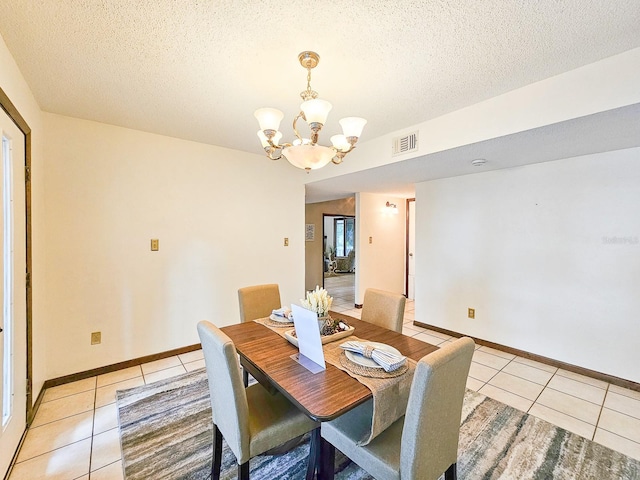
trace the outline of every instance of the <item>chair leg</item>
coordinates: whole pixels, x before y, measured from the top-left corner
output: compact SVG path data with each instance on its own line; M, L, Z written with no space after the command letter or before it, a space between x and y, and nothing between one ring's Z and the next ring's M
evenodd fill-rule
M248 380L249 382L248 376L249 374L245 367L244 369L243 367L243 381L245 389L247 386L248 388Z
M457 480L457 463L453 463L445 472L445 480Z
M246 462L238 466L238 480L249 480L249 461Z
M320 440L320 454L318 474L318 480L334 480L335 451L335 447L330 443L321 437Z
M320 456L319 454L321 437L320 436L320 426L311 432L309 454L307 470L306 476L306 480L313 480L317 469Z
M213 425L214 430L213 449L212 468L211 472L211 476L212 480L219 480L220 477L221 465L222 443L223 439L222 435L220 431L216 425Z

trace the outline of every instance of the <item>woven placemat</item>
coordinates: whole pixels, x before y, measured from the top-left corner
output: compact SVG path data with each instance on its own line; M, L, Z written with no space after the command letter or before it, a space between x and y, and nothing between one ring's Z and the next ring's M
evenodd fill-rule
M285 327L290 328L294 326L294 322L285 322L275 321L269 318L265 318L267 319L264 319L263 324L270 327L280 328L284 328Z
M343 367L353 373L359 375L374 378L394 378L402 375L408 371L408 364L406 363L401 367L391 372L387 372L381 368L373 368L360 365L350 361L343 350L339 357L340 362Z

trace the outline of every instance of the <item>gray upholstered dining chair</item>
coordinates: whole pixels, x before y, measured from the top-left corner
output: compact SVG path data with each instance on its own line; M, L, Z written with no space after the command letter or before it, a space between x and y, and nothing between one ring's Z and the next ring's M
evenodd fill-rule
M368 288L365 292L361 316L361 320L401 333L404 315L404 311L406 298L401 294L394 293L376 289Z
M233 341L217 327L209 322L201 321L197 327L202 346L209 385L214 434L211 479L218 480L220 475L223 436L238 461L238 479L245 480L249 478L249 459L292 439L300 436L318 427L318 424L312 421L281 394L272 395L258 383L244 389L240 375L238 356Z
M365 446L357 446L356 442L369 430L371 418L362 413L367 411L366 404L353 410L330 422L323 423L321 429L323 441L323 449L328 452L324 474L326 478L333 478L332 463L336 448L378 480L437 480L444 471L446 480L455 480L457 475L456 466L460 424L467 377L474 350L474 341L465 337L455 341L424 357L418 362L410 392L406 414Z
M250 321L261 318L267 317L271 314L273 310L281 308L281 302L278 284L265 284L240 288L238 291L240 318L241 323ZM247 370L243 368L243 382L246 387L249 379Z

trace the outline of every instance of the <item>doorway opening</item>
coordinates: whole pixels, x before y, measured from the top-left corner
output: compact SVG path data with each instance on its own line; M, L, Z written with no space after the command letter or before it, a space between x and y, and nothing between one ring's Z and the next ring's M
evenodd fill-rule
M339 215L323 214L323 285L334 298L334 305L343 304L353 308L355 300L355 250L356 240L355 216L349 215Z

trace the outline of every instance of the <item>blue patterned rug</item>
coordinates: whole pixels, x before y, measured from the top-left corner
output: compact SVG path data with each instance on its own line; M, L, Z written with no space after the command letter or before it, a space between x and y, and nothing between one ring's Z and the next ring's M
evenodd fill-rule
M568 479L640 479L640 462L617 452L475 392L468 390L465 397L459 443L458 476L459 480L476 479ZM148 385L118 392L117 401L125 480L173 480L182 479L205 480L209 478L212 449L212 429L208 385L205 370L201 369L190 373ZM304 479L309 448L308 438L304 438L298 446L284 455L274 456L258 456L250 461L250 479ZM337 451L336 456L336 480L368 480L372 477ZM237 465L234 455L225 444L223 450L221 479L236 479Z

